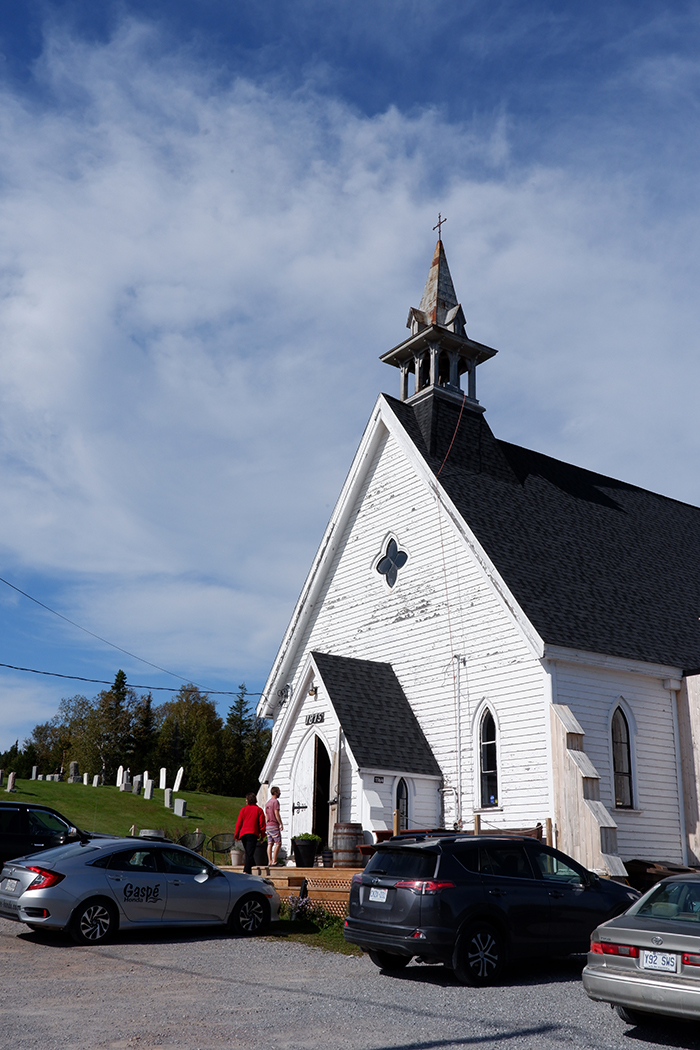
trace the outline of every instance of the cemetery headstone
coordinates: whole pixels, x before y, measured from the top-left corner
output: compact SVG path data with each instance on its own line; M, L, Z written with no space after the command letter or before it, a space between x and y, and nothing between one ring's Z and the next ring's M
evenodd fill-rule
M71 761L69 765L69 772L68 783L78 783L83 779L79 773L78 761Z
M83 776L83 784L88 787L89 781L89 777L88 773L84 773Z
M37 779L40 781L44 781L45 777L43 774L39 774Z
M38 772L38 767L33 765L31 779L36 781Z
M142 783L142 779L140 775L137 775L134 779L132 787L132 793L136 795L140 795Z
M164 807L171 809L172 807L172 797L173 793L172 789L166 788L164 792Z
M117 772L116 781L116 786L121 787L122 782L124 773L124 769L122 765L120 765Z
M173 789L175 793L179 792L184 774L184 767L181 766L178 771L175 781Z
M146 781L149 779L149 775L148 770L144 770L143 774L142 775L142 784L145 785Z
M126 792L127 791L129 787L126 782L126 780L122 780L122 781L119 786L119 790L122 792Z
M165 790L167 781L167 767L161 767L160 771L159 790Z
M93 778L92 784L93 788L99 786L99 775L96 774Z
M14 771L9 774L8 781L8 785L6 791L14 793L16 789L15 788L15 782L16 774Z
M153 792L154 782L151 778L145 781L144 788L144 799L149 800L153 799Z
M174 799L174 812L175 816L182 817L186 817L186 800L181 798Z

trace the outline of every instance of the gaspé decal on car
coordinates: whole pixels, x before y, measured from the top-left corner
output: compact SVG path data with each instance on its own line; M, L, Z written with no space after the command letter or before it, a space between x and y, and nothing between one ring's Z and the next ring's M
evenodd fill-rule
M159 900L160 896L160 883L153 886L135 886L131 883L127 883L124 888L123 894L125 900L145 903Z

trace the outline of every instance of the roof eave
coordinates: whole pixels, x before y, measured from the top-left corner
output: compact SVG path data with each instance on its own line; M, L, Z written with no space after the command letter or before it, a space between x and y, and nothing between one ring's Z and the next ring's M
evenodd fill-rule
M461 356L472 359L477 365L495 356L499 351L466 337L453 332L439 325L431 325L411 336L380 356L380 360L385 363L400 367L404 361L412 359L415 354L427 350L431 344L439 343L442 349L458 351Z

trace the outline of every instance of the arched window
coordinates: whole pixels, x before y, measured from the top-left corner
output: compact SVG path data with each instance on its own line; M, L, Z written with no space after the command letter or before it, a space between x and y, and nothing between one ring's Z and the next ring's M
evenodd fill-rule
M408 829L408 791L406 782L402 777L397 784L396 795L396 807L398 814L398 827L399 831L404 831Z
M628 722L621 708L617 706L612 719L612 738L615 804L617 808L633 808L630 738Z
M481 787L481 808L498 806L497 746L496 741L496 728L493 716L488 709L481 718L480 733L480 765Z

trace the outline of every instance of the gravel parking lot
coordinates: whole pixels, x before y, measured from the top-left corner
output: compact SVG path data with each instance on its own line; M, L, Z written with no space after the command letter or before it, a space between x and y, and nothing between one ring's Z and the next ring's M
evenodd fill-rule
M462 987L442 968L412 964L397 976L380 973L367 958L346 957L271 938L249 940L230 938L210 930L186 934L164 931L121 934L114 944L97 948L76 947L67 937L41 937L18 925L0 919L0 964L3 981L0 1026L1 1050L94 1050L98 1048L137 1048L141 1050L219 1050L303 1050L314 1048L365 1050L449 1050L462 1047L555 1048L629 1048L640 1044L700 1049L698 1026L664 1023L652 1030L627 1027L605 1005L589 1002L580 984L581 963L576 961L527 967L528 977L512 978L501 987L479 990Z

